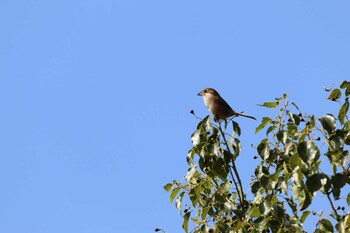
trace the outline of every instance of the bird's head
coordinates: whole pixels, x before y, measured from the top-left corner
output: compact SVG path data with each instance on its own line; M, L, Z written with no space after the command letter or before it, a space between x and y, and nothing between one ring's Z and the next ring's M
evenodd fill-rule
M219 94L215 89L211 88L205 88L200 92L199 91L198 96L206 97L213 96L219 96Z

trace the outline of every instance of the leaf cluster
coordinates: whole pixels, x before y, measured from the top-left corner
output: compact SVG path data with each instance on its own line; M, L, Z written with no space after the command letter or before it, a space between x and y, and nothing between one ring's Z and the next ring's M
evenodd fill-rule
M349 106L350 82L344 80L339 88L329 89L328 100L339 103L339 110L336 115L328 113L318 118L313 115L303 114L295 103L289 101L287 95L277 98L271 102L265 102L259 106L276 109L276 117L263 117L255 132L260 133L265 130L264 137L256 147L256 154L254 158L258 160L250 186L251 195L243 194L243 186L235 161L241 150L240 136L241 130L237 122L231 120L223 122L212 122L209 116L200 121L191 138L193 146L189 151L187 157L188 170L182 182L176 181L165 185L164 189L170 193L170 201L175 201L176 208L183 217L183 230L188 233L190 225L193 232L303 232L303 227L310 214L319 216L315 228L315 232L350 232L350 217L349 213L350 195L346 188L350 183L349 147L350 143L350 122L347 115ZM326 204L326 210L313 210L311 207L317 193L321 194ZM342 198L347 200L348 207L335 207ZM227 133L228 128L232 128L232 133ZM184 199L189 202L184 204Z

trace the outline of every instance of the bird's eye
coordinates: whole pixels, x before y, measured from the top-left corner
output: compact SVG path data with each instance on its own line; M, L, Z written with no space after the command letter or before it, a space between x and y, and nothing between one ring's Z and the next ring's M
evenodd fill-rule
M207 90L204 90L204 93L207 93Z

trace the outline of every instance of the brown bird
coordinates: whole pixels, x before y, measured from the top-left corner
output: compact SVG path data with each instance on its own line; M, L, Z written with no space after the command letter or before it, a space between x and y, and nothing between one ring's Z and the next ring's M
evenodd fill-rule
M209 110L214 116L214 119L225 119L234 116L241 116L249 118L256 120L257 119L252 116L250 116L243 113L237 112L234 111L228 104L219 94L215 89L211 88L204 88L200 93L199 91L198 95L203 97L204 102L206 106Z

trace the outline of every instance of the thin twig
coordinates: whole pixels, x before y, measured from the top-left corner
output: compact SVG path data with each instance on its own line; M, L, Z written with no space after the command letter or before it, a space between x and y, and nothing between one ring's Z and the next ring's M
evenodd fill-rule
M340 217L339 214L338 214L336 209L334 205L333 204L332 199L331 201L330 195L328 192L326 195L330 203L332 209L337 217L337 221Z
M236 167L234 159L232 157L232 167L234 171L236 177L238 181L238 185L236 182L234 182L237 190L239 194L239 197L242 209L244 209L244 198L242 184L238 171ZM222 129L221 126L220 122L218 125L218 128L224 140L224 142L229 153L232 154L229 146L226 139L225 134Z

